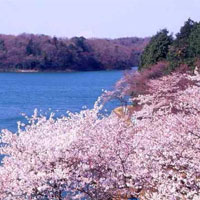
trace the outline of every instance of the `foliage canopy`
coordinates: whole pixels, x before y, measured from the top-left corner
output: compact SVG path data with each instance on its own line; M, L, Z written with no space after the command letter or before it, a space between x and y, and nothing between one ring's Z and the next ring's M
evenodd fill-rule
M141 56L140 69L147 68L156 63L162 60L169 62L169 65L167 71L173 71L178 67L182 65L187 65L192 71L195 67L196 62L200 57L200 22L195 22L189 18L180 29L179 33L177 33L175 39L170 35L168 35L168 31L166 29L162 30L152 37L151 41L149 43L145 48L143 53Z
M25 70L48 71L79 71L100 70L123 69L128 69L138 64L141 52L148 41L148 38L144 39L140 38L122 38L113 40L109 39L87 39L83 37L63 38L52 37L44 35L22 34L17 36L7 35L0 35L0 71L18 71Z
M165 29L163 29L154 36L151 39L149 43L144 50L144 51L141 56L141 61L140 68L146 68L150 65L156 64L159 61L165 60L168 52L169 45L171 45L172 41L172 36L170 35L168 35L168 31Z

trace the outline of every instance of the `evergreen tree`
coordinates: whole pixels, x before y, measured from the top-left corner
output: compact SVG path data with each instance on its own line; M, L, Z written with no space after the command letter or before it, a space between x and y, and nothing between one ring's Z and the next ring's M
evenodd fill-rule
M189 39L190 33L191 33L193 28L196 24L194 21L189 18L184 24L185 25L180 28L180 32L177 34L176 35L176 41L179 42L181 41L184 42Z
M176 35L176 39L173 42L173 43L169 49L167 59L169 62L169 71L171 71L175 69L181 65L182 64L186 64L190 67L192 67L195 60L195 52L197 41L196 37L198 37L198 31L196 31L197 27L197 23L192 20L189 18L180 29L180 32Z
M189 43L188 47L189 55L193 57L195 57L200 56L200 23L197 23L193 29L189 37Z
M150 65L155 64L159 61L166 59L167 53L168 53L169 45L171 45L172 41L172 35L168 35L168 33L167 29L163 29L154 36L152 38L149 43L144 50L143 54L141 56L141 60L140 64L139 69L146 68L148 68Z

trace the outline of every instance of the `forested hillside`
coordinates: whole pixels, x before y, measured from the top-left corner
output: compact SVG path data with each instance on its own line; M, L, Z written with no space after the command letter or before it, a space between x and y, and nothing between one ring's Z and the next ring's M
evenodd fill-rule
M176 70L180 70L181 68L187 70L194 70L196 66L197 68L200 67L200 22L196 22L190 19L188 19L180 29L180 31L174 36L167 31L169 30L164 29L160 31L155 35L151 39L149 43L145 48L141 57L140 69L150 68L155 64L161 61L166 62L167 66L167 71L170 72Z
M112 39L86 39L83 37L75 37L70 39L66 38L60 38L43 35L23 34L17 36L9 35L0 35L0 71L18 71L25 70L48 71L77 71L100 70L123 69L127 69L138 64L140 55L145 46L148 42L149 38L142 39L140 38L123 38L111 40Z

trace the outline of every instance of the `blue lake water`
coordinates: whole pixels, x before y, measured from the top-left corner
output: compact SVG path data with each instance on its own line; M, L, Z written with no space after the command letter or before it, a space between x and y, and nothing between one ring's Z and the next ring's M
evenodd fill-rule
M14 132L17 131L17 121L25 121L25 119L22 115L23 112L30 117L36 107L42 113L46 113L55 112L57 117L66 114L66 111L79 112L83 106L87 106L87 108L92 108L96 100L102 93L102 89L107 90L113 89L115 82L121 78L123 74L123 71L99 71L95 72L84 72L62 73L0 73L0 129L8 129ZM112 101L105 105L105 109L110 111L120 103L116 101ZM3 158L3 155L0 155L0 165Z
M107 90L112 89L116 81L122 77L124 71L99 71L95 72L83 72L61 73L0 73L0 129L8 129L12 131L17 131L17 121L23 121L24 119L22 112L29 116L33 114L34 109L42 110L42 113L49 112L49 108L59 116L65 114L67 110L74 112L79 112L83 106L87 106L88 108L92 108L95 101L96 101L97 97L101 95L103 89ZM109 110L117 106L117 102L112 102L105 106Z

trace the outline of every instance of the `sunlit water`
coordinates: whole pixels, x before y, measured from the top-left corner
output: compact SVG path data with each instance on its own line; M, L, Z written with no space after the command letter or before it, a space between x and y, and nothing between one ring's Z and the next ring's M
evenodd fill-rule
M0 129L8 129L14 132L17 132L17 121L22 121L26 122L22 114L23 113L29 116L33 114L34 109L37 108L43 114L47 113L47 115L51 112L55 112L57 117L66 114L66 111L79 112L85 106L88 108L92 108L98 97L102 94L102 90L112 90L116 81L122 77L124 71L99 71L95 72L85 72L63 73L0 73ZM120 103L116 101L113 101L106 104L104 108L108 110L108 113ZM0 166L3 156L0 155Z
M50 112L55 112L57 117L67 114L65 111L78 112L85 106L88 108L92 108L96 100L102 93L102 89L107 90L113 89L115 82L121 78L123 74L123 71L99 71L95 72L85 72L63 73L0 73L0 129L8 129L13 132L17 132L17 121L21 121L27 123L24 116L22 116L23 113L29 116L33 114L34 109L37 108L42 114L49 115ZM110 102L104 107L110 112L114 107L119 105L119 102L113 101L115 102ZM0 155L0 163L1 165L2 155Z
M123 73L122 71L100 71L96 72L85 72L63 73L0 73L0 129L6 128L12 131L17 131L17 121L23 121L24 119L22 112L29 116L33 114L34 109L42 110L41 113L50 112L49 108L59 116L65 114L67 110L73 112L79 112L83 106L87 106L88 108L92 108L95 101L96 101L97 97L101 95L103 89L109 90L113 88L115 82L121 78ZM112 102L105 106L109 111L117 105L117 102Z

